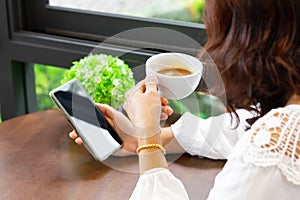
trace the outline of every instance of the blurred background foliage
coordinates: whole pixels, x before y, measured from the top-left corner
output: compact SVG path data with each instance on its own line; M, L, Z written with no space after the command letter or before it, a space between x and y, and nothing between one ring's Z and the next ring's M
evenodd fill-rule
M44 65L40 64L35 64L34 66L35 80L36 87L37 101L38 105L37 106L38 110L42 110L54 108L56 107L53 103L51 99L49 98L49 94L50 90L55 88L61 85L61 80L63 79L65 70L67 69L60 68L53 66Z
M152 13L153 13L151 17L155 18L172 20L190 22L199 23L203 23L203 18L202 20L203 14L203 9L205 2L205 0L182 0L185 5L185 6L178 9L167 12L162 13L153 11ZM159 9L157 8L150 8L153 9Z

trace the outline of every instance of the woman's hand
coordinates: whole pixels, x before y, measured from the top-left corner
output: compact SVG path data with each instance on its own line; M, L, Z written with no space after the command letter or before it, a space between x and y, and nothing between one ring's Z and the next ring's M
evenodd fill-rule
M132 136L133 129L133 125L127 117L122 113L118 111L117 111L108 105L95 103L97 104L96 105L101 112L109 123L119 135L122 141L123 141L122 154L127 153L125 154L131 153L129 152L134 153L137 146L137 140L136 138ZM74 139L76 143L80 145L84 143L83 142L82 140L75 131L72 131L69 135L70 138Z
M138 138L138 142L139 148L138 152L139 158L139 168L141 173L149 170L155 168L160 168L162 167L167 168L168 164L164 155L165 151L161 146L162 144L161 139L161 135L160 118L162 110L160 95L158 94L156 80L154 77L147 77L144 84L142 84L130 91L126 101L124 107L128 115L134 126L134 136Z
M147 77L144 83L139 84L130 91L127 95L127 99L124 105L124 109L125 109L128 115L134 126L135 131L134 132L134 137L141 138L146 138L151 137L159 133L160 133L160 121L162 110L161 99L159 93L158 95L156 80L152 77Z
M98 108L103 114L106 119L119 135L123 142L123 145L122 150L116 153L118 155L126 155L134 153L137 147L138 143L137 138L133 136L134 131L133 129L133 125L127 117L120 112L107 105L103 104L95 104ZM160 97L161 107L161 112L160 119L163 120L167 119L173 112L173 110L168 106L167 105L168 102L166 98L162 97ZM76 143L80 145L84 143L83 142L82 140L75 131L72 131L69 135L70 138L74 139ZM144 82L140 82L131 92L135 90L141 88L139 87L145 88L146 86Z

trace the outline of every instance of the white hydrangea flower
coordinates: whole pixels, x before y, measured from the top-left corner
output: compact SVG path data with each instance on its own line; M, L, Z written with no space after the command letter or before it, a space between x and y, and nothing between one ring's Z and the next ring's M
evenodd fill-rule
M125 95L119 94L117 97L117 101L121 101L124 96Z
M116 89L112 89L111 92L111 93L114 97L117 93L117 90Z
M100 72L102 70L103 66L104 65L98 65L95 67L95 71Z
M119 79L115 79L114 81L113 79L113 85L117 87L121 85L120 80Z
M80 76L84 75L87 71L86 68L82 68L80 69L76 72L76 76Z
M124 66L122 66L121 69L121 73L125 75L126 75L126 70Z
M76 77L80 77L81 75L81 71L79 70L77 71L76 72Z
M120 66L122 66L124 63L122 60L118 59L117 60L116 64Z
M128 76L130 79L133 78L133 73L134 72L130 71Z
M85 70L87 71L83 74L83 78L86 79L91 78L89 77L93 76L93 72L91 71L89 71Z
M105 102L109 100L105 100L105 95L109 95L113 100L114 106L118 106L124 102L124 96L126 92L134 83L133 74L128 65L126 65L124 61L119 59L115 57L102 54L99 55L95 54L91 54L83 58L72 66L75 71L76 69L75 76L81 82L83 86L95 101L99 101L100 102L103 98ZM96 90L100 92L97 96L93 96ZM117 72L113 75L113 70ZM98 84L103 83L105 84ZM110 103L106 102L104 103Z
M108 59L107 61L107 56L103 55L101 55L97 57L99 58L98 59L101 66L109 66Z
M85 63L81 63L85 65L87 63L88 63L94 59L92 56L88 56L87 58L86 56L86 59L80 61L84 62Z
M101 81L101 77L100 76L96 76L95 75L94 80L96 83L100 83Z

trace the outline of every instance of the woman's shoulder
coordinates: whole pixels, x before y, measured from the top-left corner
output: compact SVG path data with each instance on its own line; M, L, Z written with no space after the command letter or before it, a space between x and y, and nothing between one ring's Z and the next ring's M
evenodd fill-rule
M293 119L296 117L300 114L300 105L288 105L288 106L276 108L277 109L273 109L266 114L262 117L260 118L252 125L251 129L252 133L254 130L254 133L256 129L260 129L263 127L271 127L269 126L275 127L273 126L281 127L292 124L298 119Z
M296 184L300 184L300 105L293 105L275 109L272 110L263 117L256 121L241 140L237 144L230 157L233 159L240 159L246 162L248 162L260 167L277 166L282 172L287 179Z

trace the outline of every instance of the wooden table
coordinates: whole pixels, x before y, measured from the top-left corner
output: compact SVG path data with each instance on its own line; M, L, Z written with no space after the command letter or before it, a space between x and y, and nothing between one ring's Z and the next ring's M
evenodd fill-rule
M131 167L137 167L136 162L138 158L134 157L121 158L119 157L112 157L104 164L94 160L83 146L76 145L73 141L68 138L68 134L71 129L67 122L58 110L48 110L19 117L0 123L0 199L10 200L27 199L54 199L71 200L82 199L86 200L91 199L102 199L109 200L128 199L135 186L138 179L138 173L129 173L130 169L126 169L126 163L131 163ZM170 164L170 169L176 176L182 180L189 194L191 199L206 199L211 188L216 175L224 165L224 161L214 161L207 159L201 159L184 154L178 159ZM122 171L109 167L115 163L125 166Z

